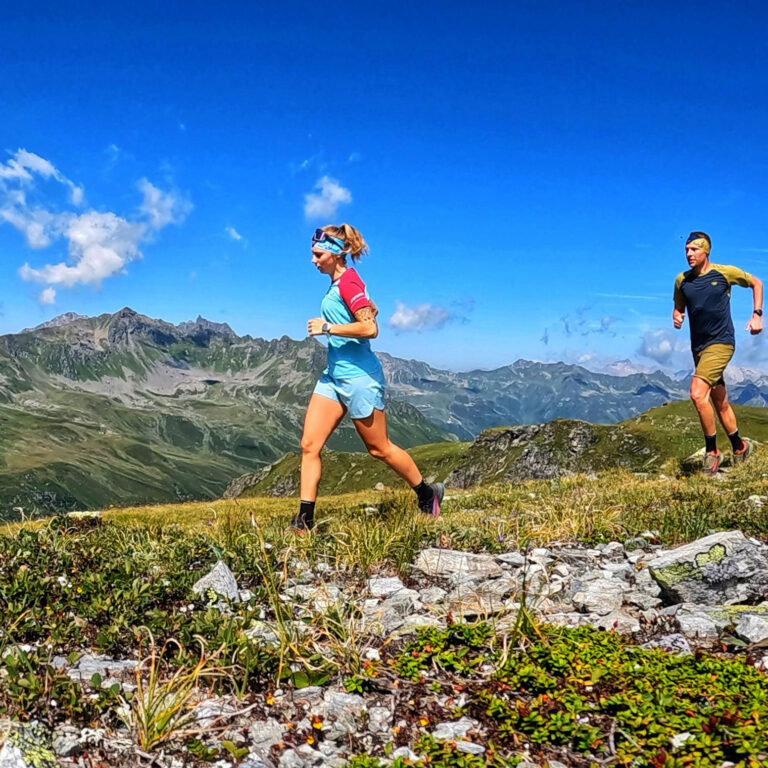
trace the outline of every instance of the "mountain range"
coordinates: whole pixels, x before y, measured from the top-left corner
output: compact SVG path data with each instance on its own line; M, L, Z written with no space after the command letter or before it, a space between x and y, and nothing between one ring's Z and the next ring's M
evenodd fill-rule
M33 329L0 337L0 507L45 510L218 497L231 479L274 462L286 452L297 450L305 404L325 363L325 349L317 340L263 339L236 335L228 325L200 319L176 325L147 317L128 308L91 318L68 313ZM541 423L558 418L573 418L606 424L620 421L667 401L687 397L687 383L658 372L618 376L594 373L576 365L538 363L522 360L496 370L456 373L379 353L388 381L388 422L393 440L406 447L443 441L470 440L487 427ZM730 390L734 402L763 406L768 400L768 379L742 381ZM361 443L347 420L328 441L330 450L358 450Z

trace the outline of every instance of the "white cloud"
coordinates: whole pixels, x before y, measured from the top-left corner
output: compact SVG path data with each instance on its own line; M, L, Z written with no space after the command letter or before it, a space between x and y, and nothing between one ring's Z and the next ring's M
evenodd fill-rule
M443 307L427 303L408 308L403 302L397 301L395 311L388 321L390 326L400 331L417 331L440 328L454 318L453 314Z
M169 224L178 224L182 223L193 207L189 200L172 192L164 192L143 177L136 185L145 197L139 210L148 217L150 228L159 229Z
M6 164L0 164L0 180L16 181L27 184L33 182L33 174L48 178L53 178L69 188L71 202L75 205L81 205L83 198L83 189L59 172L51 162L20 147Z
M41 249L63 239L67 245L67 260L48 264L36 267L26 263L18 270L22 280L40 283L46 286L39 296L41 304L52 304L57 296L54 286L70 288L76 285L100 286L103 280L124 272L127 264L142 257L140 245L151 238L154 233L169 224L180 224L192 208L191 202L177 193L160 189L144 178L137 183L144 197L139 209L140 215L130 219L109 211L105 212L90 210L84 212L51 210L41 205L33 205L28 202L28 192L35 192L34 175L54 179L68 188L70 204L79 205L83 199L83 190L64 177L50 162L35 154L20 150L4 165L0 164L0 223L7 222L23 233L30 248Z
M352 202L352 196L350 191L339 184L337 180L325 175L319 179L315 186L319 193L310 193L305 196L304 214L307 219L316 218L330 218L336 215L338 205Z
M79 284L85 284L99 287L104 279L121 272L127 263L140 257L139 244L148 229L143 222L130 222L110 212L104 213L90 211L70 219L67 228L62 234L69 242L69 261L45 265L37 270L25 263L18 271L23 280L69 287Z
M666 329L658 329L653 331L647 331L643 335L639 353L644 356L654 360L663 365L671 364L676 357L684 352L687 346L672 330Z
M38 299L41 305L52 305L55 303L56 295L56 291L53 287L48 287L43 290L39 295Z
M232 239L238 241L243 241L243 237L234 227L226 226L224 232Z

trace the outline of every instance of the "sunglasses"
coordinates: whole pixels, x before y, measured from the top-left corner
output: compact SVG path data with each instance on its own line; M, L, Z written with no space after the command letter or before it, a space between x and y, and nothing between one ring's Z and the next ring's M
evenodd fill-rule
M312 242L315 243L329 242L333 243L342 249L344 246L344 241L329 235L324 231L318 228L315 231L312 237Z

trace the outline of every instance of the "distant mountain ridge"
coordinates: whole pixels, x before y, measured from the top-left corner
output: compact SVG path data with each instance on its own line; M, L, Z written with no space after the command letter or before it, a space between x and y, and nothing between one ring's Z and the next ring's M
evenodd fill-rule
M201 318L176 325L125 309L93 318L67 314L29 330L0 337L0 505L47 508L103 506L108 503L134 503L219 496L230 479L254 471L297 449L306 402L325 363L325 349L317 340L263 339L237 335L228 325ZM456 373L379 352L388 382L388 411L391 437L406 447L444 440L470 440L488 427L545 423L563 417L604 424L622 421L663 402L687 398L687 383L658 372L617 376L595 373L574 364L521 361L493 370ZM737 403L765 405L768 400L768 379L732 386L731 397ZM346 420L328 442L331 450L357 450L361 445L352 425Z

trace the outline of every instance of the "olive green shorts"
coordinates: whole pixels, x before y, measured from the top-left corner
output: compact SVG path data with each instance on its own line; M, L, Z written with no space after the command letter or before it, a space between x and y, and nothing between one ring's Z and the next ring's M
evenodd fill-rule
M694 376L702 379L713 387L724 383L723 374L734 353L734 345L716 343L708 346L693 355L695 366Z

